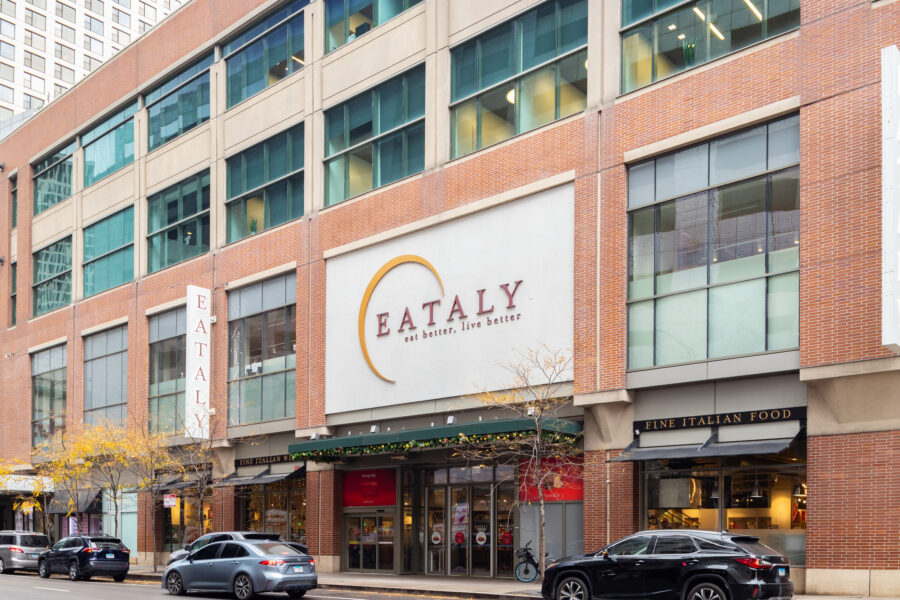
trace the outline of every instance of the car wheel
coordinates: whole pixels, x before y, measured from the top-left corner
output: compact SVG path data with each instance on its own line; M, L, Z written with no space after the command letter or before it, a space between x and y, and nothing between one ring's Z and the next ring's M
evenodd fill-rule
M79 563L76 561L72 561L69 565L68 572L69 578L73 581L78 581L81 577L81 571Z
M239 600L248 600L254 597L254 593L252 581L248 575L241 573L235 579L233 583L233 595Z
M306 590L302 589L298 590L288 590L288 596L293 599L296 599L301 598L306 594Z
M10 574L14 571L5 567L5 563L3 559L1 557L0 560L0 574Z
M589 600L586 586L583 580L577 577L566 577L558 585L556 589L555 600Z
M720 586L710 582L703 582L692 587L685 600L728 600L728 597L724 591Z
M173 571L166 577L166 588L170 595L184 595L185 591L182 578L178 572Z
M127 573L124 574L118 574L113 576L114 581L117 582L122 582L126 579Z
M39 561L38 571L40 578L50 578L50 570L46 560Z

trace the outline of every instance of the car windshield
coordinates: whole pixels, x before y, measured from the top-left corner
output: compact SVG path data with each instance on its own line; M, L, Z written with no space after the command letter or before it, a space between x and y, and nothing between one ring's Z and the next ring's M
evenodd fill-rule
M120 540L113 538L91 538L90 540L92 548L107 550L122 550L124 547Z
M23 535L18 537L18 544L27 547L45 547L49 546L49 540L46 536L38 535Z
M255 545L256 548L260 550L263 554L276 555L289 555L291 556L300 555L300 552L282 543L260 543Z

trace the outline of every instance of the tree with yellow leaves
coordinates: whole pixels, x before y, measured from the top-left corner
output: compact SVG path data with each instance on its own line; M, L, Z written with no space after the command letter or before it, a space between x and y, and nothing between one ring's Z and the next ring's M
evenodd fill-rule
M60 497L65 498L66 517L78 511L78 498L88 493L92 490L91 478L91 467L84 453L85 446L80 441L81 431L71 432L64 429L56 432L51 438L35 447L32 453L32 461L35 478L42 489L39 497L44 498L51 489L58 502ZM47 506L35 505L47 514Z
M510 390L485 392L477 395L483 406L505 412L510 417L526 424L517 431L485 441L475 436L460 435L463 443L456 451L457 456L480 462L511 465L518 469L520 481L527 492L523 501L531 503L535 494L539 507L539 557L543 557L546 551L545 532L545 500L548 490L562 486L568 480L581 477L582 468L578 443L581 437L580 428L561 418L571 406L573 358L571 352L542 347L520 353L518 362L503 365L511 374ZM545 562L539 558L540 573L543 577Z

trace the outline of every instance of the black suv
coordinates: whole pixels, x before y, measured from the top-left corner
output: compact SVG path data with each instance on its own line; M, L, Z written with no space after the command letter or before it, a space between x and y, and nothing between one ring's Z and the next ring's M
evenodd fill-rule
M39 556L38 569L40 577L47 578L54 572L67 573L71 580L76 581L81 579L86 580L95 575L108 575L118 582L124 581L129 569L130 552L117 538L101 536L70 536L62 539L49 550Z
M663 600L779 600L792 598L793 590L787 559L761 543L757 537L729 533L692 530L642 531L620 540L594 554L572 557L552 563L546 570L542 587L542 597L554 600L588 600L592 598L651 598Z

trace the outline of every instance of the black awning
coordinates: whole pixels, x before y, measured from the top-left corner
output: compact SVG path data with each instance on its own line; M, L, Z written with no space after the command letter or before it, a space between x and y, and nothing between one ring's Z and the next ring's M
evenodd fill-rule
M215 487L258 485L268 484L283 480L297 477L305 473L305 467L300 467L289 473L283 473L271 474L270 467L266 467L263 471L253 476L238 477L233 474L217 482Z
M638 447L639 439L635 440L617 457L608 462L618 462L669 459L732 456L745 455L778 454L790 447L794 442L805 435L805 431L802 427L795 437L766 440L762 440L731 442L718 442L718 436L715 432L702 445L688 445L649 447Z
M54 493L53 497L48 504L47 510L49 514L74 514L86 512L97 496L100 492L99 487L76 491L74 501L69 502L72 497L68 492L61 490Z

